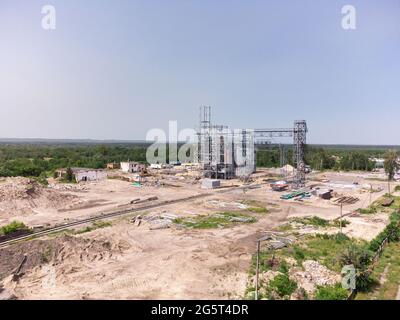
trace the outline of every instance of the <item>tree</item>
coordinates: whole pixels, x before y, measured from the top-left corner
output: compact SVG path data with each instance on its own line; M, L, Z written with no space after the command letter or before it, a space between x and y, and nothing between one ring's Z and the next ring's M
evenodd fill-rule
M72 170L70 167L66 169L66 171L65 180L69 182L72 182L74 178L74 175Z
M388 181L393 180L394 176L396 172L400 167L398 162L397 160L398 156L396 151L394 150L389 150L385 153L384 158L385 158L384 165L385 172L386 172L388 176Z
M341 253L339 257L339 261L342 267L346 265L353 265L356 270L356 282L357 290L364 291L368 289L372 281L369 277L368 268L371 262L372 257L372 253L364 247L352 244L347 247L345 251Z
M387 173L388 177L388 191L390 197L390 181L393 180L394 176L396 172L399 168L399 164L397 160L398 156L396 151L394 150L389 150L385 153L384 158L385 158L384 165L385 172Z

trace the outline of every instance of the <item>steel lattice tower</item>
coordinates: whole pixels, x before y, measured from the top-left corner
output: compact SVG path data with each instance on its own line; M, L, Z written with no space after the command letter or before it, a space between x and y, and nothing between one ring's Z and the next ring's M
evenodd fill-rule
M305 157L304 151L306 143L307 126L305 120L299 120L294 122L293 141L293 159L294 167L296 168L296 172L294 178L294 188L300 188L305 186L305 162L304 155Z

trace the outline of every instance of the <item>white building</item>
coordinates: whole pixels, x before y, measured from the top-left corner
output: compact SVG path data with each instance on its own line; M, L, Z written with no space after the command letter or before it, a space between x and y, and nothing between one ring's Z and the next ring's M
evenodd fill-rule
M106 170L101 169L81 168L73 167L75 168L71 168L72 173L76 181L76 182L85 181L96 181L103 180L107 178L107 174ZM67 171L67 169L61 169L57 171L59 179L65 176Z
M384 163L385 159L381 158L371 158L370 160L374 162L375 164L375 168L384 168Z
M120 165L122 171L125 172L133 173L140 172L144 171L146 167L144 163L143 165L142 163L127 161L129 162L121 162Z
M150 168L155 169L161 169L165 167L163 164L156 163L152 163L151 165L150 163Z

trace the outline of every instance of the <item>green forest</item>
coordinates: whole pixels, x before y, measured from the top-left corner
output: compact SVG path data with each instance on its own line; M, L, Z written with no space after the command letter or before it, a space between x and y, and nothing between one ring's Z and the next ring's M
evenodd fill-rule
M108 162L132 161L146 162L146 149L149 145L145 143L138 143L78 144L27 144L0 144L0 176L25 176L42 177L51 176L57 168L77 167L104 168ZM382 157L387 149L381 148L351 148L342 146L328 147L307 145L305 155L306 163L316 170L370 170L374 169L374 162L368 159L374 157ZM268 146L257 146L257 167L279 167L281 163L281 155L279 146L272 145ZM290 145L286 145L284 149L284 163L293 164L293 153Z

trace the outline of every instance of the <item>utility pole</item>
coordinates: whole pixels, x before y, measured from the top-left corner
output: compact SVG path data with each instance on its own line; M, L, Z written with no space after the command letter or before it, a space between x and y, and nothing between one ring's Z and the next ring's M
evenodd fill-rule
M257 241L257 250L256 267L256 275L255 292L255 300L258 300L258 291L259 273L259 264L260 246L260 241Z
M342 215L343 203L341 203L340 206L340 233L342 233Z
M372 201L372 184L370 184L370 199L369 204L371 207Z

